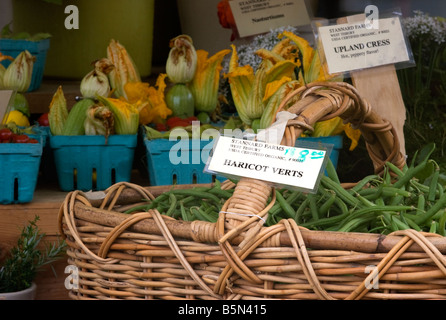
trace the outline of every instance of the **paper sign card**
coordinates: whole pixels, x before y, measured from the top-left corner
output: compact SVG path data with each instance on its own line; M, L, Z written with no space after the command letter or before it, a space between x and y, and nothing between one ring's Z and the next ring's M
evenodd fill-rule
M325 56L328 67L328 73L333 74L397 63L409 61L410 59L405 39L400 20L398 17L379 19L380 22L371 27L363 21L357 22L319 27L318 32Z
M2 123L4 119L6 113L8 109L8 107L11 101L14 91L12 90L0 90L0 123Z
M310 24L311 21L305 4L305 0L233 0L229 2L237 27L238 33L241 38L268 32L273 29L285 26L298 26Z
M220 136L214 146L213 153L208 162L207 167L207 171L218 173L228 177L244 177L262 180L270 182L275 185L286 186L292 187L309 191L317 190L317 183L323 170L327 154L326 150L284 146L251 140L247 140L230 137Z

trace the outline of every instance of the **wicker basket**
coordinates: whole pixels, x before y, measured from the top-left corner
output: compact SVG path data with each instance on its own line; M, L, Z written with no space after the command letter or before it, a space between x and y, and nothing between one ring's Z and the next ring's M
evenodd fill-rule
M298 226L293 220L283 219L278 224L268 227L263 226L263 221L275 200L273 188L260 180L242 179L235 185L229 180L223 183L223 188L235 188L232 197L223 205L217 223L198 221L188 222L167 217L156 210L131 214L121 213L124 209L135 205L143 199L153 199L161 189L140 186L129 183L119 183L106 190L102 199L89 199L89 195L80 191L69 192L61 208L59 217L61 230L68 244L68 264L77 267L79 284L69 291L72 299L220 299L441 299L446 297L446 261L443 255L446 250L446 242L443 237L407 230L388 235L319 231L312 231ZM390 161L401 168L405 163L392 125L375 114L364 100L360 98L354 87L345 83L315 83L291 93L279 107L299 115L296 119L289 121L282 144L293 145L304 129L311 129L315 122L339 116L360 129L365 140L376 172L380 172L385 162ZM289 105L296 95L298 102Z

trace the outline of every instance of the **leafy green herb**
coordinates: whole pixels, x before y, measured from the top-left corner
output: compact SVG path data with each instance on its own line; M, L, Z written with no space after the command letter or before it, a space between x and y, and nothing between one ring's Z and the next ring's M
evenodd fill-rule
M13 33L11 29L10 28L11 23L10 23L8 24L7 24L1 29L0 34L0 38L6 39L23 40L34 41L38 41L52 37L51 36L51 34L42 32L40 33L31 34L27 32L19 32Z
M51 263L58 259L64 251L66 244L64 241L54 242L46 246L44 250L38 247L46 234L41 233L36 223L40 219L36 215L34 220L29 222L22 230L16 246L11 249L10 255L5 261L3 265L0 269L0 292L13 292L23 290L30 287L35 278L38 271L43 266Z

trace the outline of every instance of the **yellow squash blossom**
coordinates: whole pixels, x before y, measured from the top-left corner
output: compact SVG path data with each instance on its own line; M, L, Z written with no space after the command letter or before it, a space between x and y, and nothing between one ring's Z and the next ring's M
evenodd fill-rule
M137 108L132 104L122 99L97 96L98 100L111 110L113 114L114 118L114 129L116 134L136 134L138 130L139 120L139 114Z
M302 68L299 75L299 79L303 80L303 84L319 81L342 81L343 79L342 75L326 75L323 67L321 63L318 51L312 48L306 40L293 34L292 32L284 31L282 35L293 41L297 45L302 56ZM343 131L351 140L350 151L357 147L361 133L358 129L353 129L350 124L345 124L341 118L337 117L329 120L317 122L314 127L314 131L311 136L317 137L335 135L341 134Z
M126 83L131 82L140 82L141 80L139 72L134 62L124 46L117 41L112 39L109 44L107 48L107 58L110 60L114 67L108 74L110 85L116 97L120 97L125 96L125 92L124 87Z
M193 44L192 38L190 36L183 34L171 39L169 43L170 49L167 61L166 62L166 73L169 79L173 83L186 83L190 82L193 78L195 74L197 67L197 53Z
M265 49L260 49L255 53L263 59L255 74L251 67L247 66L239 66L238 62L238 58L235 46L232 45L233 53L229 65L229 72L225 76L228 78L235 106L241 119L245 124L250 125L255 120L261 118L266 106L265 95L270 96L274 93L273 87L278 89L278 86L268 86L268 84L277 81L282 82L282 79L290 79L294 78L294 69L299 65L292 59L287 59L277 51L278 46L269 51ZM291 51L285 51L289 54Z
M158 76L155 87L150 85L149 83L141 82L130 82L125 84L124 88L127 97L127 101L135 105L139 112L139 123L145 125L158 122L172 114L172 110L167 107L164 94L166 86L165 82L166 74L160 73Z
M197 67L195 75L189 84L189 88L194 97L195 105L195 111L202 112L212 113L215 109L218 103L218 94L220 74L222 68L221 64L224 57L231 52L228 48L226 50L222 50L212 56L213 57L208 58L208 52L204 50L197 50Z

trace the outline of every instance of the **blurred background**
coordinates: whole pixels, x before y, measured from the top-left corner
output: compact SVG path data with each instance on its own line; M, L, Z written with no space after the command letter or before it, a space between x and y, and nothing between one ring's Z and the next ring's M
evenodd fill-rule
M231 30L220 27L217 15L217 5L220 0L154 0L153 39L152 66L161 66L165 63L169 50L168 41L180 33L185 33L191 35L197 48L203 49L213 53L227 47L230 43ZM366 6L372 4L377 5L381 12L394 8L399 8L404 16L411 16L414 10L420 10L433 15L446 16L446 2L433 0L379 0L375 1L359 0L309 0L314 16L329 19L362 12ZM0 0L0 28L13 21L13 0ZM77 2L63 0L63 4L76 4ZM106 6L107 0L88 0L92 2L103 2ZM122 0L122 5L129 2ZM33 12L34 16L39 12ZM152 1L150 0L138 0L142 1Z

